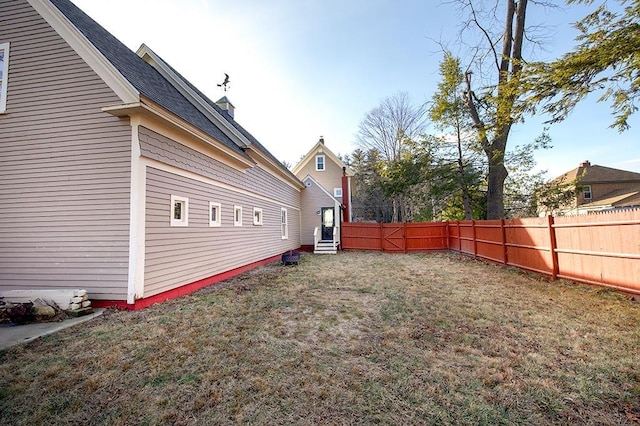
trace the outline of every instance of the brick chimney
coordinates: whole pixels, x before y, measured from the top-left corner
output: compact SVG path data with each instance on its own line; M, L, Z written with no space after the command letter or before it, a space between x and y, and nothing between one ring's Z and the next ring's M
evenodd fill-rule
M222 109L224 111L233 119L234 117L234 112L235 108L233 105L225 95L216 102L216 105Z
M583 168L590 167L591 165L591 164L588 160L584 160L586 161L581 162L579 166L579 167Z

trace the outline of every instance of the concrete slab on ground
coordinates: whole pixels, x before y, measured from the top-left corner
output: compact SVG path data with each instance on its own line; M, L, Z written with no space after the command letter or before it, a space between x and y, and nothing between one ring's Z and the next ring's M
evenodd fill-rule
M38 323L19 325L0 324L0 350L2 350L21 343L25 343L35 339L91 320L101 315L105 311L102 308L98 309L93 308L95 313L78 317L70 317L60 322Z

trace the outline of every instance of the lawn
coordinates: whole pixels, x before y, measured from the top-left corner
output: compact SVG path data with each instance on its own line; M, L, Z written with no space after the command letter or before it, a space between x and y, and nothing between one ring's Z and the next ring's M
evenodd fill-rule
M552 283L533 275L447 253L409 255L351 252L332 256L303 255L300 266L267 266L188 296L135 312L111 310L87 324L0 352L0 424L132 424L487 424L640 424L640 305L612 291L559 281Z

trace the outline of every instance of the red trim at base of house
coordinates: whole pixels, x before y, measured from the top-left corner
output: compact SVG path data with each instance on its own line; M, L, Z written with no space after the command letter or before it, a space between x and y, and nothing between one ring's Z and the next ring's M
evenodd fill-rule
M312 245L302 245L299 250L305 252L313 252L314 250L314 246Z
M187 295L203 288L231 278L258 267L281 260L281 255L278 255L237 268L197 281L142 299L136 300L134 304L130 304L123 300L92 300L92 306L97 308L110 307L114 307L131 310L137 310L146 308L154 304L162 302Z

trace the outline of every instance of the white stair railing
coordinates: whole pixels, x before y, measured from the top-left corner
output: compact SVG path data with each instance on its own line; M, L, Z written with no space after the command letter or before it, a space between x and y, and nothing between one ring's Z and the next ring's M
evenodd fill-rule
M318 246L318 242L319 240L318 235L319 231L318 227L315 227L314 232L314 250L317 250Z

